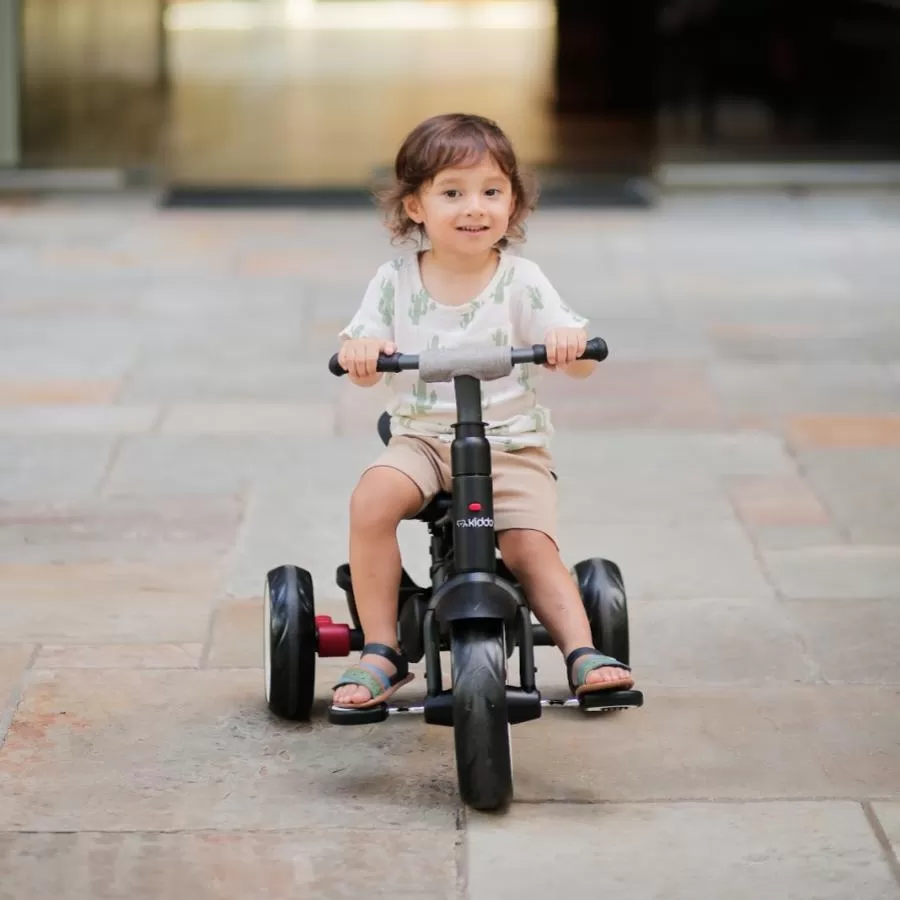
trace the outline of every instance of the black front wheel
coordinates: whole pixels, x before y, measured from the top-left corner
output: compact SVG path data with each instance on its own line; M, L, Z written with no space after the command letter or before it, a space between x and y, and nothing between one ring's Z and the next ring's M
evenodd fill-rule
M513 783L510 732L506 693L506 652L503 621L498 620L462 620L452 623L451 652L454 738L459 788L462 800L466 805L479 810L498 810L507 806L512 799Z

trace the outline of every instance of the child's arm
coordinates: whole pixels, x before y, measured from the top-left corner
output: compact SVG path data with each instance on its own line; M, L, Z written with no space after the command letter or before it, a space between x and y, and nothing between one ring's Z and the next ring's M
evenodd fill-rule
M517 264L517 276L514 283L515 296L514 301L518 329L526 342L532 344L545 344L547 348L547 369L562 371L574 378L586 378L597 368L597 361L577 359L584 352L588 336L586 329L588 321L563 302L558 293L537 265L529 261L519 260Z
M388 265L381 267L369 284L359 308L349 323L340 333L342 343L338 356L339 362L348 372L351 381L358 386L371 387L381 380L382 374L375 371L378 355L382 352L391 354L397 351L394 342L395 285L393 268Z

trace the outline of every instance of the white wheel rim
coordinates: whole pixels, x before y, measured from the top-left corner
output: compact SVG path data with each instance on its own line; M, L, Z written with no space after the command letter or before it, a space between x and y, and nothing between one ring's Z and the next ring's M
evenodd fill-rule
M271 611L270 604L271 602L267 583L264 589L264 621L263 636L265 693L266 703L270 702L271 694Z

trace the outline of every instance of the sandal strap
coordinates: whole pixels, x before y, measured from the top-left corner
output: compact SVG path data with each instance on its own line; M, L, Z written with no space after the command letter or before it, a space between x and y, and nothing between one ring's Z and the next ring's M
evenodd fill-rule
M363 647L361 655L374 655L387 659L395 668L395 672L391 675L379 667L361 660L350 667L342 674L338 682L332 686L332 690L345 685L360 685L368 690L373 698L385 692L408 675L408 661L403 655L387 645L371 642Z
M377 667L372 666L365 669L361 668L362 664L357 664L347 669L333 686L332 691L344 685L358 685L368 690L373 698L382 694L391 686L389 678L386 673L380 671L377 677L366 670L370 668L374 671ZM384 680L388 680L388 684L384 684Z
M403 677L408 673L408 662L405 656L387 645L376 643L368 643L362 649L361 656L370 655L375 655L387 659L395 668L398 676Z
M627 671L631 671L631 667L613 658L602 653L591 647L585 647L574 650L567 656L566 661L567 672L576 674L574 678L569 674L569 682L571 687L581 686L590 672L603 667L612 667L621 668ZM583 661L577 667L575 664L579 659Z

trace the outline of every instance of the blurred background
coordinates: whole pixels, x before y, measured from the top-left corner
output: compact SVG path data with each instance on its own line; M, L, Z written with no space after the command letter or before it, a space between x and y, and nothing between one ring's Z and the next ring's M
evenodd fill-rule
M296 197L360 192L388 165L402 136L424 116L453 109L472 110L502 120L527 163L538 168L549 190L596 185L624 199L636 179L672 178L686 166L805 162L882 164L900 157L900 4L894 0L634 0L628 3L570 0L1 0L0 164L21 169L108 170L162 186L170 199L289 191Z

